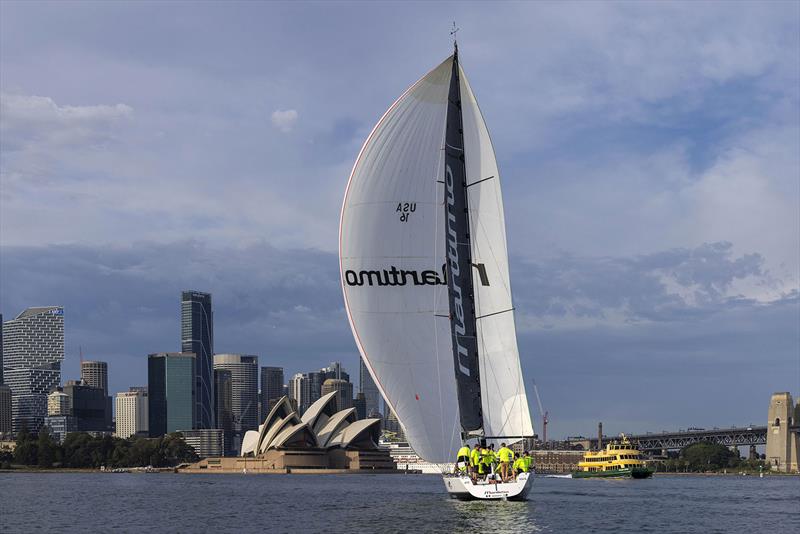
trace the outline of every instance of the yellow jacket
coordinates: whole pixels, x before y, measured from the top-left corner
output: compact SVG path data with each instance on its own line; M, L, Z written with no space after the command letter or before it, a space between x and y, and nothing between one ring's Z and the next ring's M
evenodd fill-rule
M507 447L501 447L497 453L499 457L501 462L512 462L514 458L514 454L512 450Z
M471 461L471 465L473 466L477 466L481 461L481 451L478 449L472 449L472 450L469 456Z

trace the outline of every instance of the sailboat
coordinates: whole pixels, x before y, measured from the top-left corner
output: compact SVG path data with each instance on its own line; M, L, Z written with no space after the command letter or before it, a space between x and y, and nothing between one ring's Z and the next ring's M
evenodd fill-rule
M534 435L517 346L509 273L504 213L499 174L491 139L473 92L460 63L456 42L453 54L407 89L385 112L367 138L356 159L345 192L340 221L340 270L346 311L360 355L389 407L398 417L409 442L420 457L437 464L451 463L458 448L473 441L510 443ZM473 483L468 476L444 474L445 487L452 497L463 499L525 499L533 480L524 472L512 482Z

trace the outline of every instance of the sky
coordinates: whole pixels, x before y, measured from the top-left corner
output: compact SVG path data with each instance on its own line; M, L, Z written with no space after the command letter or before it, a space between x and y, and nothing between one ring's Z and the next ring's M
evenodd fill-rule
M146 383L146 354L180 349L180 290L194 289L213 293L216 351L257 354L261 365L282 365L287 375L317 369L339 359L355 377L359 356L344 311L338 271L338 218L349 172L363 141L383 112L408 86L451 53L451 21L457 22L460 56L493 138L502 179L520 353L537 432L540 414L531 391L534 379L550 417L548 436L593 435L599 420L608 434L766 423L769 396L778 390L800 395L800 5L796 2L451 3L3 2L0 8L0 310L7 321L29 306L65 306L64 381L79 377L79 356L108 361L111 392Z

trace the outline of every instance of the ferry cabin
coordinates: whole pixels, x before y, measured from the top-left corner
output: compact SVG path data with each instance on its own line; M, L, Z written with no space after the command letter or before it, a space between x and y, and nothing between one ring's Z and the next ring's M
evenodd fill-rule
M639 467L645 467L645 461L642 460L638 450L628 443L621 444L611 444L607 445L606 449L601 451L591 451L586 453L583 460L578 465L579 471L588 472L599 472L616 471L624 469L631 469Z

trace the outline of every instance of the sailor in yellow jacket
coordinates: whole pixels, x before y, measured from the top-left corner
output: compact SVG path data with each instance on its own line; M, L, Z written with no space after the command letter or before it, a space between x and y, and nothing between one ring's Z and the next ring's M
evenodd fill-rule
M479 471L479 467L481 463L481 452L479 443L475 443L474 447L470 454L470 461L472 480L474 484L477 480L477 475Z
M529 472L532 463L532 459L526 450L523 455L516 460L513 465L513 472L515 477L520 473L525 472Z
M504 483L508 480L509 476L509 470L512 466L514 458L514 452L506 446L506 443L501 443L501 447L497 453L499 457L500 463L500 469L501 479Z
M464 445L458 450L456 464L457 472L460 472L462 474L466 474L469 472L470 462L470 450L468 446Z
M479 475L485 475L486 478L488 478L492 471L492 459L493 455L489 448L485 447L481 447L480 452L481 457L481 461L479 465Z

